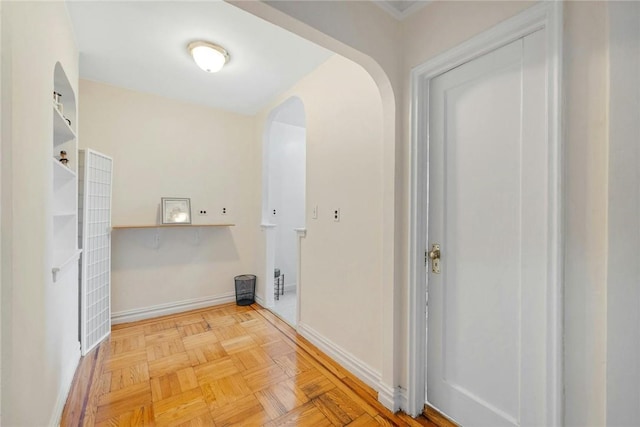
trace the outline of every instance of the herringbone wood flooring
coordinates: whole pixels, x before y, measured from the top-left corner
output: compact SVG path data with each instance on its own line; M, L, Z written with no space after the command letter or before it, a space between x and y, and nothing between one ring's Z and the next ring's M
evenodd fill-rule
M374 392L300 336L294 330L258 305L244 308L230 304L146 321L114 326L111 337L81 360L62 418L61 426L237 426L315 426L433 425L423 418L414 420L403 414L392 414L378 403Z

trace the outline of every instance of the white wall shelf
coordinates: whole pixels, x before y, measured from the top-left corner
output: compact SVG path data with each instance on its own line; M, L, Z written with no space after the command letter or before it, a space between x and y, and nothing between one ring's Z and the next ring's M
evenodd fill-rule
M75 132L73 130L59 111L53 106L54 137L54 147L76 138Z
M200 230L201 228L222 227L230 227L235 226L235 224L227 223L223 223L219 224L166 224L144 225L121 225L112 227L113 230L147 229L151 229L155 230L153 246L154 250L160 248L160 230L164 228L190 228L194 230L194 244L198 245L201 241L201 235Z
M56 282L57 278L57 274L73 263L78 261L79 258L82 251L78 249L71 253L66 254L62 253L55 254L61 258L57 259L54 259L54 266L52 267L53 281Z
M65 181L69 181L76 178L76 172L64 165L57 159L53 157L54 169L54 181L57 182Z
M112 229L130 229L153 228L167 228L182 227L186 228L203 227L228 227L235 226L235 224L227 223L221 224L166 224L144 225L123 225L113 226Z
M54 212L53 214L54 218L65 218L72 217L76 216L77 212L73 211L68 211L66 212Z

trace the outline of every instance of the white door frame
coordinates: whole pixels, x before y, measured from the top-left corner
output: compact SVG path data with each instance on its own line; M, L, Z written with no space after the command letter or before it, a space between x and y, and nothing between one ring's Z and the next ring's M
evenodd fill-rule
M430 80L456 67L536 31L545 30L547 37L548 68L547 73L547 104L549 155L548 163L549 195L549 246L548 250L549 276L547 294L548 319L547 328L547 379L547 426L559 426L562 419L562 297L563 293L562 174L563 167L561 131L562 3L558 1L540 3L482 33L454 48L413 69L411 75L412 106L411 170L410 279L408 297L408 367L406 412L413 416L421 414L426 401L427 285L428 278L425 263L425 253L427 246L428 215L429 109L429 88Z

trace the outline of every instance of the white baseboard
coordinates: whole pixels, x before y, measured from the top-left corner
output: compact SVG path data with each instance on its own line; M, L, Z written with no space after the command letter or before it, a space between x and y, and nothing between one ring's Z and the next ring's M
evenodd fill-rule
M69 395L75 374L77 368L81 357L80 347L78 345L78 348L70 359L68 364L64 372L53 412L49 424L51 426L59 426L60 424L65 404Z
M401 409L405 409L407 400L406 390L401 388L400 386L392 387L380 382L379 387L378 401L384 405L388 409L395 413L396 412Z
M304 323L300 322L297 327L297 331L304 337L337 362L350 372L352 373L366 384L375 389L380 394L381 377L380 373L350 353L324 337Z
M206 307L218 305L235 301L235 292L231 293L187 300L129 310L112 313L111 318L112 324L116 324L125 323L178 313Z
M256 303L257 303L264 308L266 308L266 302L263 298L258 295L255 295L255 299Z

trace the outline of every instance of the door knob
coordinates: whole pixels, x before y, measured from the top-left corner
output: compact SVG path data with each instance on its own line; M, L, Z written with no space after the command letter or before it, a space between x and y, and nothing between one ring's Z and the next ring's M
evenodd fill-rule
M433 244L432 247L431 251L428 252L428 256L431 260L432 266L432 272L438 274L440 273L440 263L439 265L440 257L440 245L438 244Z

